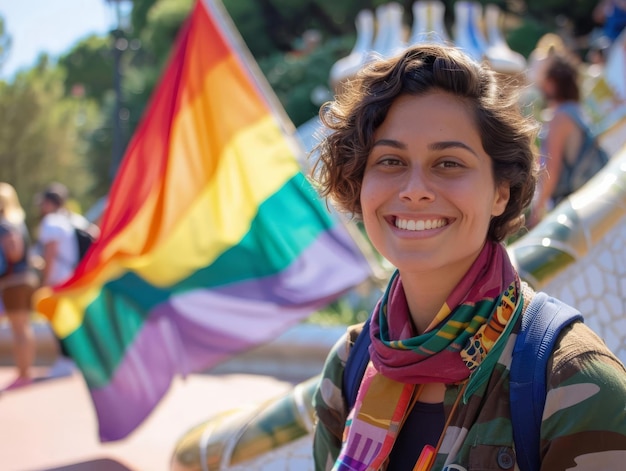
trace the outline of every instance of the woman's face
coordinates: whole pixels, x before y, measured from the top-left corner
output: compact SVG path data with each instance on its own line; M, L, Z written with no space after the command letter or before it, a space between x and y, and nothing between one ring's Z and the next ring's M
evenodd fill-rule
M438 91L419 96L401 96L393 103L385 120L374 134L374 144L365 168L360 197L365 228L373 244L381 254L402 272L426 272L434 276L439 273L445 276L462 276L474 261L485 242L491 217L504 213L510 194L508 184L496 186L493 175L491 158L484 151L474 117L466 104L453 95Z

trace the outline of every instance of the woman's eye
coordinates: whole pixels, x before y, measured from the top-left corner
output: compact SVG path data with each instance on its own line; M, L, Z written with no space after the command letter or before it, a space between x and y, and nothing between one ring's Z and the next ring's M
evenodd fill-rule
M459 162L455 160L444 160L437 163L437 166L445 168L459 168L464 166Z
M388 166L396 166L401 165L401 161L399 159L392 157L384 157L380 159L379 158L378 163L379 165Z

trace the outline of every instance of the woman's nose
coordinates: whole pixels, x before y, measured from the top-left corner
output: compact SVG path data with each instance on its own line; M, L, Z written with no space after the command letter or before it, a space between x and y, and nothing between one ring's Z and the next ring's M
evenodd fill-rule
M399 196L401 200L416 202L424 200L434 200L435 195L432 186L432 182L430 182L426 173L420 169L416 169L407 173L405 178L400 187Z

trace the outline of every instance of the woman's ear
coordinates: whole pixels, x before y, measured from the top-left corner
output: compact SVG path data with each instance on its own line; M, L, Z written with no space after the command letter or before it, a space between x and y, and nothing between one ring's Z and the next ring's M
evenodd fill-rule
M509 182L502 182L496 186L496 190L492 208L491 215L495 217L503 214L509 201L510 197L510 186Z

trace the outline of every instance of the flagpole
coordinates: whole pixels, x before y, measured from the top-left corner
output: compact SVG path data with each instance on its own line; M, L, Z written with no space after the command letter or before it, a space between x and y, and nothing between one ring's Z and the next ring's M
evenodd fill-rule
M296 128L284 109L273 89L262 72L235 24L232 20L221 0L198 0L203 2L211 14L219 20L219 24L224 26L221 29L241 60L242 65L258 88L260 96L264 99L272 111L295 154L301 166L305 168L306 153L298 139L295 138ZM355 224L351 224L344 215L338 214L337 216L367 261L371 271L371 277L376 285L381 288L385 286L390 274L382 266L375 257L373 248Z

